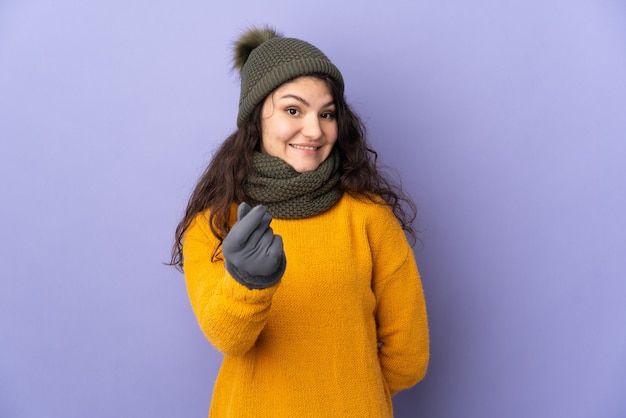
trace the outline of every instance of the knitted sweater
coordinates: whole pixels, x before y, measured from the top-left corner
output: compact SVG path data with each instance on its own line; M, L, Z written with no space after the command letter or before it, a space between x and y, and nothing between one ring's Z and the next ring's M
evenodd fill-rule
M413 385L425 376L429 355L429 339L425 304L420 279L411 248L390 208L344 195L331 209L317 216L294 220L274 219L270 227L283 238L287 267L281 282L267 289L251 290L239 284L225 270L223 261L211 262L211 255L218 242L208 226L208 213L199 214L188 229L184 241L184 270L191 304L200 326L209 341L225 355L213 392L209 417L343 417L392 417L391 395Z

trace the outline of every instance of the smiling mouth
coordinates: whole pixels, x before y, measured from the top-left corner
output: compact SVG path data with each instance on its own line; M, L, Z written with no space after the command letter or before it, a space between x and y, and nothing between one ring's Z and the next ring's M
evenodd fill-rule
M322 147L310 146L306 146L294 144L290 144L290 146L296 149L302 150L315 151L321 148Z

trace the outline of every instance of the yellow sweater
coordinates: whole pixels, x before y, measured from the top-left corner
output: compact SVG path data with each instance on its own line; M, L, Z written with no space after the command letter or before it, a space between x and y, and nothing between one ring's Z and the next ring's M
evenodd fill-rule
M189 227L184 240L184 269L190 301L201 328L210 342L225 355L214 389L209 417L233 417L343 417L392 417L391 395L415 384L425 375L429 356L429 339L425 304L420 279L411 249L396 219L388 207L345 195L326 213L309 218L294 220L274 219L271 224L275 233L282 236L287 260L287 269L281 281L268 289L250 290L236 282L226 271L222 261L210 262L211 255L217 243L208 226L208 213L199 214Z

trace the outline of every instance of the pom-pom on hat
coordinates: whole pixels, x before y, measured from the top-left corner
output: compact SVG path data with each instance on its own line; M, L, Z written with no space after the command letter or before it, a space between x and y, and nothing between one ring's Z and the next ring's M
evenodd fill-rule
M344 86L342 75L336 66L316 47L302 40L284 37L268 26L262 29L256 28L248 30L234 43L234 68L240 70L241 88L237 126L241 125L249 116L257 104L261 102L274 90L284 83L300 76L315 74L327 75L334 80L343 92Z

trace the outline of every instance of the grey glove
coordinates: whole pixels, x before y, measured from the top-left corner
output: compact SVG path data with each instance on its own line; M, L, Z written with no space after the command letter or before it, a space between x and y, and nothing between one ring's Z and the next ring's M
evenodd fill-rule
M264 206L260 205L251 209L247 203L243 202L238 207L238 219L222 243L222 251L225 258L225 267L234 279L250 289L261 289L269 287L277 283L283 276L286 266L286 258L284 253L282 239L279 235L275 235L269 225L272 219Z

